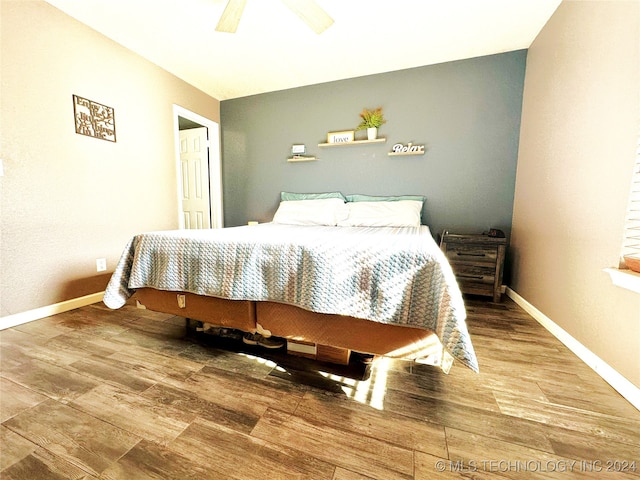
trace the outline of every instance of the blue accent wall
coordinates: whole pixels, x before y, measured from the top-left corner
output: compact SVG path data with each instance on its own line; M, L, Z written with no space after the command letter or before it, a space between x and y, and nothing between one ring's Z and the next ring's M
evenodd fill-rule
M423 223L429 225L434 236L444 229L462 233L479 233L493 226L509 233L511 226L526 57L526 50L512 52L308 86L229 100L221 102L221 127L225 226L245 225L249 220L270 221L277 207L281 191L306 192L340 191L346 194L358 193L375 195L420 194L427 198L423 212ZM359 122L359 113L364 107L373 108L382 106L387 123L380 128L379 136L387 138L387 143L320 148L329 131L353 130ZM395 143L425 144L426 154L419 156L387 156ZM288 163L292 144L305 144L309 155L318 156L317 162ZM357 137L367 132L356 132Z

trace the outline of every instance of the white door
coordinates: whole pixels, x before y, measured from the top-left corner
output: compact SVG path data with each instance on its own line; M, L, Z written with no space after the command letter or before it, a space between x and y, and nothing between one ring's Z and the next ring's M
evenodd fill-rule
M211 228L211 212L209 182L209 161L207 131L206 127L183 130L179 132L180 143L181 187L182 207L185 229L206 229Z

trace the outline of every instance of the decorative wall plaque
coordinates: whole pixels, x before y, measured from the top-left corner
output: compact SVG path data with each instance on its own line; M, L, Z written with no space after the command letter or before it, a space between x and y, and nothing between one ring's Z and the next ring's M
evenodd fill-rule
M353 130L349 131L329 132L327 135L327 139L328 143L348 143L354 141L354 131Z
M425 145L413 145L411 142L406 145L399 143L394 145L392 149L394 153L409 153L424 154Z
M75 125L76 133L101 139L113 142L116 142L114 109L112 108L73 94Z
M425 155L425 145L413 145L411 142L406 145L399 143L392 146L392 152L387 153L389 156L404 155Z

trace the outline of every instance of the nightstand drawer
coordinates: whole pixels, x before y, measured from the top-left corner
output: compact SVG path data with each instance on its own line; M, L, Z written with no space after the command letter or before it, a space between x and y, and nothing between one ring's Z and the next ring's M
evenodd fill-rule
M452 263L452 268L456 277L459 281L463 281L467 283L485 283L493 285L495 278L495 264L479 265L469 265Z
M471 294L475 295L494 296L494 288L493 283L484 283L469 281L457 277L458 279L458 283L462 292Z
M488 263L494 266L497 258L497 247L489 245L459 244L447 244L446 253L448 260L452 263L462 262L469 263Z

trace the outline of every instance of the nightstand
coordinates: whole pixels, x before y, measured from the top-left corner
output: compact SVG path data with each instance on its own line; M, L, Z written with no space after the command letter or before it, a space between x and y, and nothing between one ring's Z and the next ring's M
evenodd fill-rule
M445 253L450 264L456 276L460 288L463 293L491 296L494 302L499 302L501 298L501 293L503 270L506 248L506 238L490 237L486 235L472 234L452 234L445 232L442 237L441 248Z

